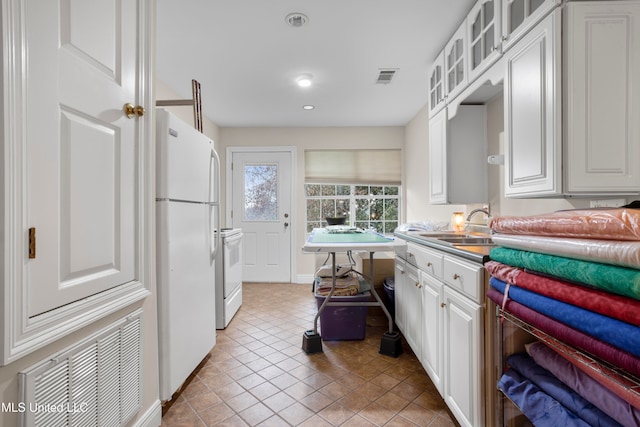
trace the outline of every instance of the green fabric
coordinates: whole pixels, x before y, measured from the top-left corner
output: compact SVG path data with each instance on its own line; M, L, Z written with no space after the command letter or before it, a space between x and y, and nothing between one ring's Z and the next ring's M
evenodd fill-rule
M314 243L382 243L389 242L390 239L378 234L369 232L351 233L334 233L320 232L316 231L310 235L309 242Z
M491 259L508 265L527 269L563 279L588 285L607 291L640 300L640 270L568 258L501 247L496 247L490 253Z

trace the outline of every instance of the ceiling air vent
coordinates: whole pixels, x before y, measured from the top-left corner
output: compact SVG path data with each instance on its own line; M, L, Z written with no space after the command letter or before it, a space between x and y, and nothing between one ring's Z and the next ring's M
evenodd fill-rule
M376 84L390 84L395 74L398 69L379 69L379 74L377 78Z

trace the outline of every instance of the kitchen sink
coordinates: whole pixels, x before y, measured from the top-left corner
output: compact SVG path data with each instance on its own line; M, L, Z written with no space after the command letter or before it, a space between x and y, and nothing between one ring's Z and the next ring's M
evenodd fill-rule
M466 237L444 237L436 239L442 242L453 245L478 246L489 246L496 245L490 237L478 237L468 236Z
M470 235L452 231L453 232L431 232L421 233L420 236L424 237L437 239L450 238L466 238L473 237Z

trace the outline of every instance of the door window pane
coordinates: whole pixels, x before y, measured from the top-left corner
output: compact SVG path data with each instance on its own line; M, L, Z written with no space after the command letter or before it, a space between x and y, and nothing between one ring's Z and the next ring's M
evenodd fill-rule
M277 220L277 165L246 165L244 172L245 189L244 218L245 221L273 221Z

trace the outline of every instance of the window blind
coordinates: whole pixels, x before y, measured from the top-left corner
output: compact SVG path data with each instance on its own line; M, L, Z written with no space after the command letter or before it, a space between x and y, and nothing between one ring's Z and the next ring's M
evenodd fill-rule
M305 182L312 183L374 184L401 185L401 149L365 149L353 150L347 149L345 150L305 150Z

